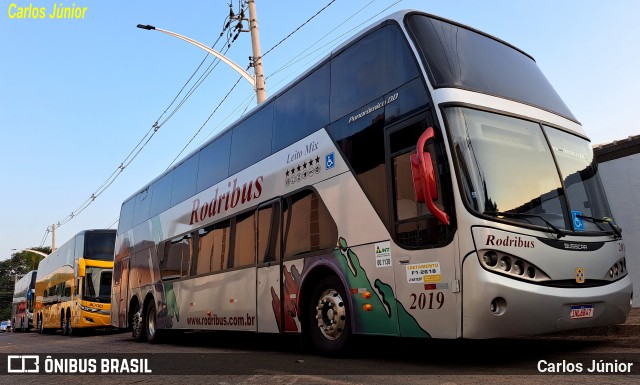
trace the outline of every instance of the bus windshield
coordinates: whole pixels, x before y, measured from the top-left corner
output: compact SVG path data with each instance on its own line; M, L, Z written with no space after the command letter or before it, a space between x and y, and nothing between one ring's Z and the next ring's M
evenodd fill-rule
M112 277L112 269L105 269L94 267L86 267L85 285L82 299L95 302L108 303L110 302Z
M467 108L453 107L445 109L463 195L469 207L480 214L499 216L503 219L532 225L569 231L609 232L613 229L606 221L612 216L603 190L590 144L587 140L551 127L525 120Z
M113 261L114 257L113 252L115 241L115 232L111 231L94 231L85 233L84 254L85 258L98 260Z

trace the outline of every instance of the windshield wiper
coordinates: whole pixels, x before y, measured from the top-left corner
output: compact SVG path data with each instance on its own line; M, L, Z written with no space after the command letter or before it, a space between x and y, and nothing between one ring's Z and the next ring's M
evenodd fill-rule
M516 213L496 211L485 211L484 214L495 216L500 216L512 218L525 218L532 217L537 218L543 221L558 237L558 239L564 237L565 235L562 230L557 227L547 220L540 215L534 214Z
M614 233L616 238L622 238L622 234L620 226L619 228L615 223L614 224L611 218L606 217L602 218L598 218L582 215L576 215L576 217L579 217L590 221L596 223L596 222L601 223L606 223L610 226Z

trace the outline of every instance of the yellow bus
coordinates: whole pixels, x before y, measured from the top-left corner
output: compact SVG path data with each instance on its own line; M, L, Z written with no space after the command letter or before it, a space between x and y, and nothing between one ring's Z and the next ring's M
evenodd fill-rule
M71 335L73 329L81 329L105 327L110 326L111 287L115 239L115 230L86 230L81 232L40 262L38 269L35 290L36 303L35 308L37 329L39 333L61 329L64 335Z

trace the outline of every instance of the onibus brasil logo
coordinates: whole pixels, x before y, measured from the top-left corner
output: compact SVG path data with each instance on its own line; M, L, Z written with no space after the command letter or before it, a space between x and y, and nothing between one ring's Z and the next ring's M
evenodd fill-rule
M48 354L42 363L39 355L8 355L7 360L7 373L18 373L22 374L27 373L68 374L84 373L95 374L151 374L152 370L150 369L148 359L144 358L54 358Z

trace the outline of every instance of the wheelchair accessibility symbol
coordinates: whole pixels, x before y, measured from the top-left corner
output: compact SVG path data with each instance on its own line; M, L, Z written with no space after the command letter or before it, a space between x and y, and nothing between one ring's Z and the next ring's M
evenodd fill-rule
M325 169L327 170L332 169L335 165L334 157L334 153L332 152L325 156Z
M583 231L585 230L584 226L584 222L582 218L582 211L573 210L571 211L573 226L575 231Z

